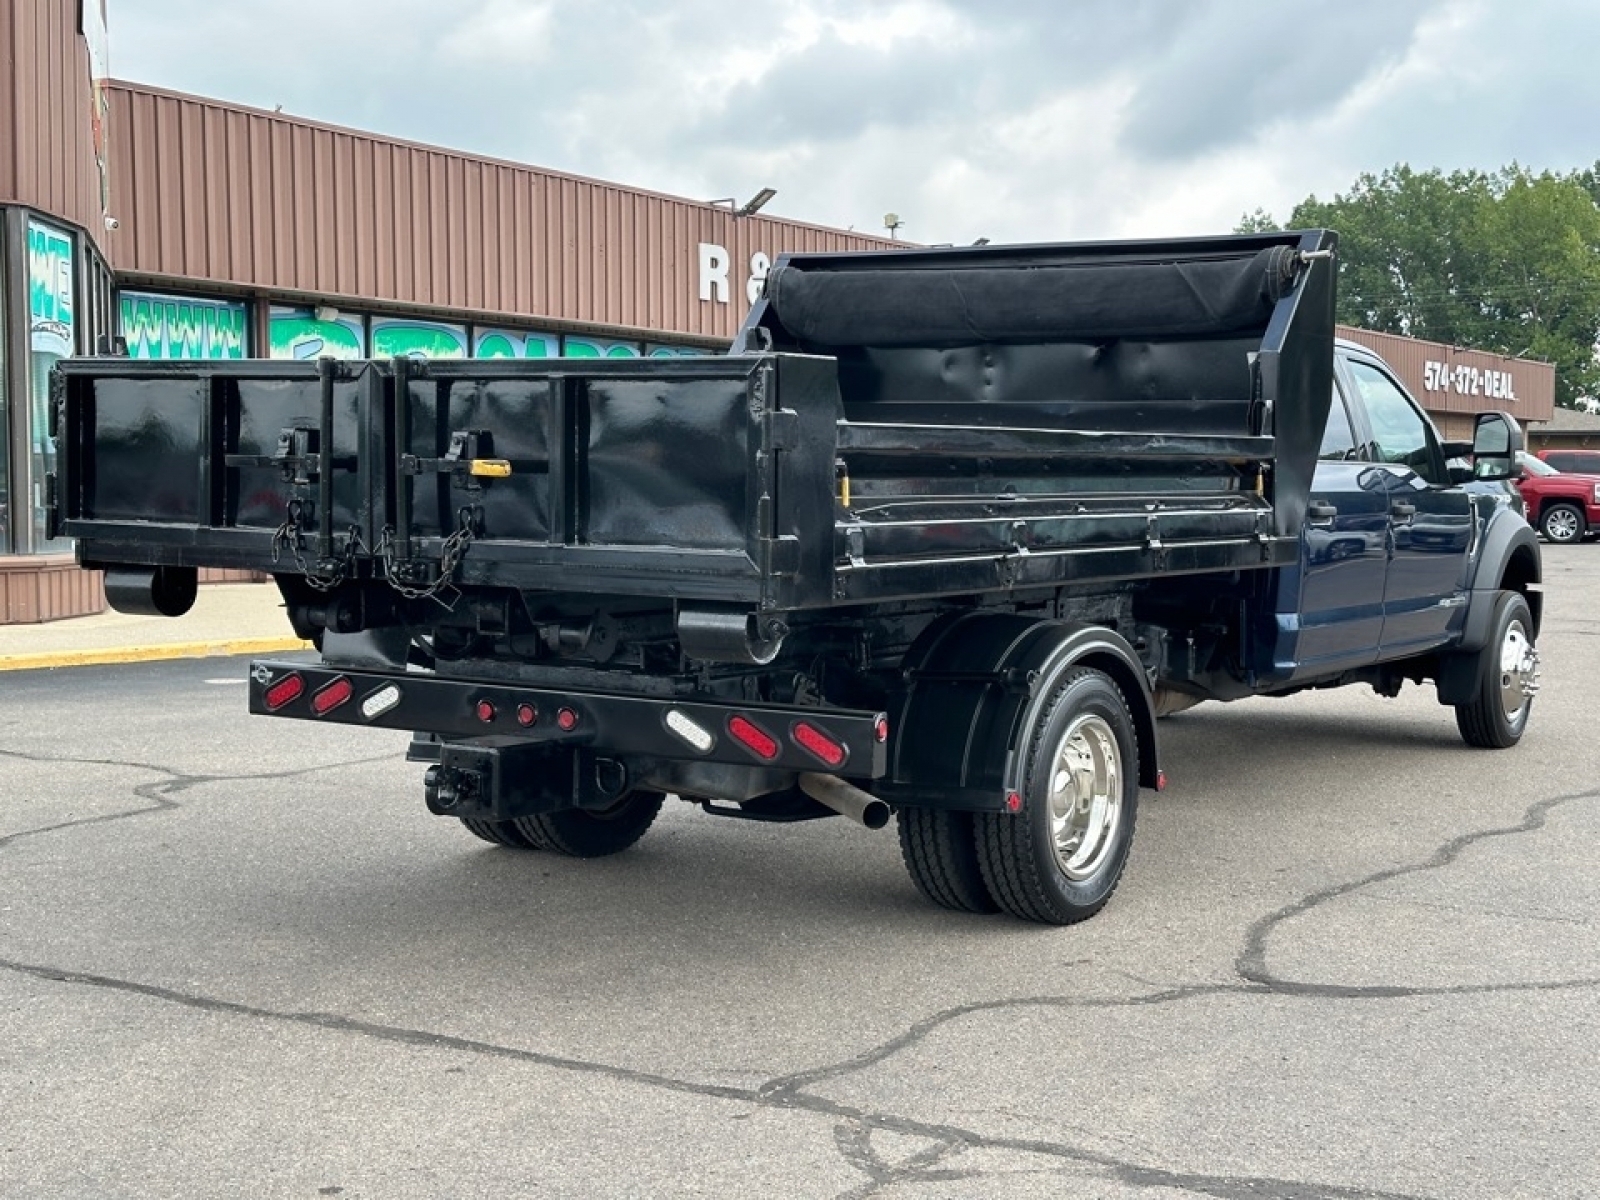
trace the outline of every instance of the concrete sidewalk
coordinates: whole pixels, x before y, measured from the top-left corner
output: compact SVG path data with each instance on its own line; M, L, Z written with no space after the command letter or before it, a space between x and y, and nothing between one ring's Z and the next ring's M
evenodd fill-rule
M80 666L174 658L271 653L306 648L309 644L294 636L275 585L250 583L202 585L192 611L179 618L136 616L113 612L40 624L0 626L0 671Z

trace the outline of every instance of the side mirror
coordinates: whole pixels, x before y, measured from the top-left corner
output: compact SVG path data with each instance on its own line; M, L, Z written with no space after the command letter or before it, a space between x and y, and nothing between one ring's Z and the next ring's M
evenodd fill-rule
M1475 477L1481 480L1513 479L1517 473L1516 455L1524 448L1522 429L1514 417L1505 412L1489 412L1479 414L1476 421L1472 450L1475 462Z

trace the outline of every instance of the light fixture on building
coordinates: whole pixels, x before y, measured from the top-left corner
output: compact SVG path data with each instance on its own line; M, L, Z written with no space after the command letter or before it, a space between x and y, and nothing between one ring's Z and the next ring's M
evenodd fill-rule
M734 212L736 216L750 216L757 212L771 200L776 194L776 190L770 187L764 187Z
M885 228L889 230L892 239L897 237L897 230L904 224L898 213L892 212L884 214L883 223Z
M312 315L317 322L334 322L338 320L340 314L336 307L329 305L319 305L314 308Z
M990 239L986 237L978 237L972 244L973 246L978 247L985 246L990 244Z

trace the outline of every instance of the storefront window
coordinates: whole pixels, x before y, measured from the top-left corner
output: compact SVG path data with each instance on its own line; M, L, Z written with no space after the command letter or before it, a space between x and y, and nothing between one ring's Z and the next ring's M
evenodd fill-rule
M322 357L352 359L365 357L365 322L364 317L328 310L273 305L269 313L269 358L314 359Z
M7 554L11 548L8 460L9 430L10 425L7 389L8 375L6 353L8 343L5 287L6 269L5 223L0 220L0 555Z
M55 547L46 539L45 478L55 467L54 447L48 432L50 368L75 351L77 328L74 304L74 244L71 234L30 218L27 227L28 254L31 406L28 435L31 465L29 514L32 524L32 547L37 550ZM18 496L10 497L15 523L23 520Z
M593 339L570 337L564 337L563 342L563 353L564 357L583 358L641 358L641 350L638 343L600 341Z
M136 359L243 359L247 354L248 309L244 303L153 293L123 291L120 295L121 328L129 356Z
M374 318L372 322L372 358L383 359L401 357L432 359L458 359L467 357L467 338L465 325L406 318Z
M474 358L551 358L560 356L560 335L509 329L501 329L479 326L474 329Z

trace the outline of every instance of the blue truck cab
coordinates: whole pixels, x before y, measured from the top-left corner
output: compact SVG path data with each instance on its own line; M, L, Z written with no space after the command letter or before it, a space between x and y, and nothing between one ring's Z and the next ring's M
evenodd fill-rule
M1276 590L1271 662L1261 664L1261 688L1346 676L1350 672L1466 650L1481 642L1481 620L1469 631L1468 619L1504 583L1524 596L1536 629L1539 613L1539 554L1533 532L1517 512L1496 502L1493 494L1453 475L1447 461L1464 448L1443 442L1426 414L1377 354L1342 338L1335 345L1333 395L1310 490L1299 564L1281 571ZM1513 419L1490 414L1488 424L1503 431Z

